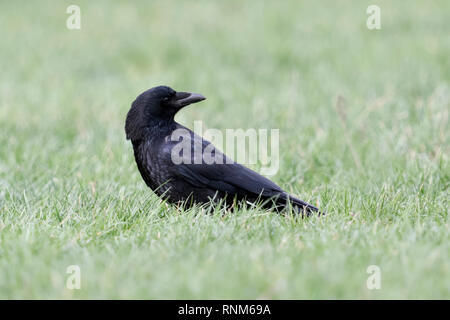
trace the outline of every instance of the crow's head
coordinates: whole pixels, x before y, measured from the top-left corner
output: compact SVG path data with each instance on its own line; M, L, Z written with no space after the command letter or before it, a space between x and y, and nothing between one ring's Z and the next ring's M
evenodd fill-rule
M205 99L202 95L193 93L183 92L177 92L171 88L166 86L158 86L148 90L139 95L132 104L131 108L128 112L125 127L127 139L136 140L141 139L144 129L155 121L162 120L172 120L177 112L182 108L190 104L201 101Z

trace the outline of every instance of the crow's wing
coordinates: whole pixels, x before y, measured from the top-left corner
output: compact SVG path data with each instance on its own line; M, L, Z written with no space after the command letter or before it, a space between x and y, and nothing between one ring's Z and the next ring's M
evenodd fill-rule
M173 152L173 148L177 143L171 145L170 148L164 148L166 153L176 154L181 158L176 162L182 162L175 165L170 166L172 173L176 176L184 179L195 187L205 187L232 194L241 194L246 195L250 193L254 196L272 197L279 195L286 195L286 193L275 183L250 169L239 164L233 161L217 149L208 141L203 139L189 130L189 135L184 137L185 146L190 145L190 152L177 152L182 149L180 148ZM217 161L211 163L211 157L205 158L212 155ZM193 146L197 143L197 147Z
M173 169L177 170L177 174L183 177L190 183L198 187L208 187L212 189L230 193L242 193L242 191L251 193L255 196L261 195L265 197L271 197L285 192L280 187L268 179L249 169L237 163L232 164L182 164L178 165Z
M185 144L182 151L179 150L180 142L164 143L161 152L165 157L170 156L171 165L167 166L170 170L172 175L185 181L198 188L208 188L213 190L227 193L231 195L238 195L253 198L261 197L262 199L277 198L277 203L283 206L288 201L300 210L306 210L308 214L314 211L319 212L317 208L287 193L283 190L275 183L250 169L239 164L233 161L213 146L210 142L195 134L188 129L180 126L186 133L183 139ZM211 162L211 154L216 161Z

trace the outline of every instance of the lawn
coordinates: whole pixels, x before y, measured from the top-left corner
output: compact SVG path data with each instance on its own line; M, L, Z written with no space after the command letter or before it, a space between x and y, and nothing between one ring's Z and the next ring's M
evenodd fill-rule
M0 299L43 298L230 299L357 299L450 298L449 188L450 184L450 30L448 1L225 1L143 1L139 2L77 1L2 2L0 26ZM221 129L280 129L280 168L271 178L283 188L327 211L327 216L304 219L290 215L284 216L255 207L230 210L195 208L183 211L165 204L146 187L136 167L130 142L125 139L124 120L131 103L140 92L163 83L178 90L200 92L208 100L184 109L176 119L191 129L195 120L202 120L206 127ZM71 30L66 27L66 8L72 3L81 7L81 30ZM372 3L381 7L381 30L368 30L366 8ZM379 266L382 288L370 290L366 284L369 265ZM80 290L67 288L68 266L80 267Z

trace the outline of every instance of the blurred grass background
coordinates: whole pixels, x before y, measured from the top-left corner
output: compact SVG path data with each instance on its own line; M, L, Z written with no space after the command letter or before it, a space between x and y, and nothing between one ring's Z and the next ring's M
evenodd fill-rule
M0 298L277 298L291 299L332 298L450 298L449 259L449 175L450 46L449 1L194 1L77 1L1 2L0 28ZM280 128L280 170L273 180L291 192L327 210L327 217L303 220L254 209L208 215L198 208L181 212L160 202L144 185L135 165L131 145L125 140L124 119L132 101L142 91L162 83L179 90L200 92L209 100L186 109L176 117L178 121L191 128L194 120L202 120L209 128ZM371 4L380 5L382 30L366 29L366 7ZM382 290L368 290L366 267L378 264L382 273ZM70 265L81 266L81 290L66 289L66 268ZM81 7L81 30L66 29L67 7L72 3Z

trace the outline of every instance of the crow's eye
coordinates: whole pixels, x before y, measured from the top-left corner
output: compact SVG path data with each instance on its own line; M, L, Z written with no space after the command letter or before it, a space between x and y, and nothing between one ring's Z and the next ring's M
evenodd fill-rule
M169 99L169 97L166 97L162 99L163 102L167 102Z

